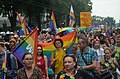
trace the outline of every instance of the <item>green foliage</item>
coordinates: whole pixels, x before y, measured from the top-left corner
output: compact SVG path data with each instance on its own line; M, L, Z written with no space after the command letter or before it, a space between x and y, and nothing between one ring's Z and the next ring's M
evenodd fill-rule
M104 19L107 19L105 20L109 22L109 26L112 27L116 26L116 24L114 23L116 23L114 18L112 17L106 17L98 16L94 15L93 17L92 15L92 20L93 24L105 25L104 24Z
M80 12L87 11L91 11L92 7L93 6L87 5L92 1L88 0L0 0L0 15L1 13L5 16L7 15L10 21L11 25L11 26L13 29L13 31L16 27L16 20L17 14L16 16L16 11L21 14L27 16L29 20L29 26L33 26L30 24L35 24L39 26L41 29L41 21L42 17L44 17L43 13L47 12L51 14L52 9L53 10L55 14L56 20L58 26L62 26L63 21L64 22L67 24L64 26L68 26L69 19L70 7L72 4L73 6L75 15L76 23L79 24L79 22ZM48 17L46 18L51 18L49 17Z
M79 20L80 14L80 12L91 12L92 8L92 7L93 6L88 4L92 1L90 0L50 0L51 6L53 11L54 10L55 11L55 15L58 16L56 18L58 23L56 24L61 25L62 22L64 22L64 20L67 20L67 25L69 20L70 6L72 5L74 10L76 22L76 24L77 24L81 23L79 22L80 18Z

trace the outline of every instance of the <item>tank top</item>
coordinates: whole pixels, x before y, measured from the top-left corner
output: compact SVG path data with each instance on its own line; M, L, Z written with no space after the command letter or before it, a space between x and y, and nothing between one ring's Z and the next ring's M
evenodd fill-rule
M42 70L43 75L47 75L46 74L45 61L43 57L42 58L38 60L37 58L36 65L36 66Z

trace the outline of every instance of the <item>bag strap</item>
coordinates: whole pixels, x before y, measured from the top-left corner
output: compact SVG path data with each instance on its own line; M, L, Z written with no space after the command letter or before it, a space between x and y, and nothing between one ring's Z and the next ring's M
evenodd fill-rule
M85 59L83 55L83 53L81 53L82 60L83 60L86 65L89 65ZM89 54L91 52L89 47L88 50ZM93 57L91 56L90 56L91 58ZM92 65L92 62L91 63Z
M83 53L81 53L82 60L83 60L86 65L89 65L85 59L83 55Z

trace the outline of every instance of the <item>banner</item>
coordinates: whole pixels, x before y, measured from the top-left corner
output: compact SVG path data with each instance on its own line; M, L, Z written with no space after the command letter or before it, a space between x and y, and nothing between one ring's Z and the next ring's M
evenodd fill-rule
M80 12L80 24L82 28L88 28L92 26L91 16L91 12Z

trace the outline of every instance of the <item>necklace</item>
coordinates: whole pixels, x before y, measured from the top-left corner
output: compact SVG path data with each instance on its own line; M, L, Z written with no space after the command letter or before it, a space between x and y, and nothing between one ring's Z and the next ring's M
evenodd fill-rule
M63 78L68 75L66 75L66 70L65 68L62 72L62 76L61 74L60 79L65 79ZM75 68L71 74L70 79L75 79L74 74L75 76Z

